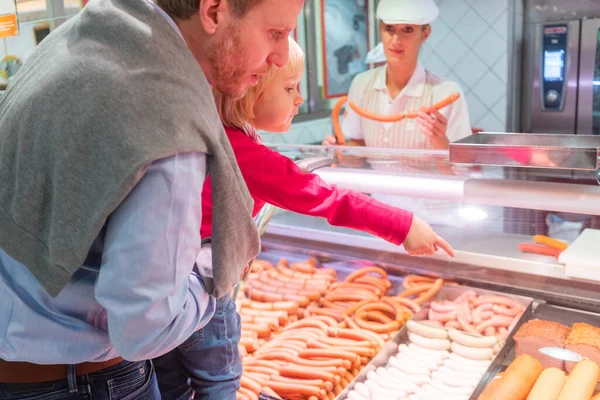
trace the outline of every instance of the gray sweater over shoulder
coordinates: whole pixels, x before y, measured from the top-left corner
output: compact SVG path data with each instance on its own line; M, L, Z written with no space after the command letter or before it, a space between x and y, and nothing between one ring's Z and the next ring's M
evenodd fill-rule
M149 164L156 160L184 152L206 152L213 187L213 281L208 283L211 294L220 297L230 292L244 266L259 252L259 239L251 213L253 204L216 111L209 85L200 67L183 41L164 18L146 0L92 0L80 13L58 28L41 43L0 99L0 246L8 255L26 266L51 296L56 296L83 262L96 236L114 211L143 176Z

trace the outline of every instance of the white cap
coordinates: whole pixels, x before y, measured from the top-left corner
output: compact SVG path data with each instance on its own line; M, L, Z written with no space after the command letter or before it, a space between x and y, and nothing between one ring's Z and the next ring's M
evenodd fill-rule
M369 64L372 63L376 63L384 62L388 61L384 53L384 48L382 43L380 42L378 45L369 51L365 59L365 63Z
M405 24L416 25L425 25L429 24L437 18L439 14L439 9L433 0L380 0L376 12L377 18L387 25Z

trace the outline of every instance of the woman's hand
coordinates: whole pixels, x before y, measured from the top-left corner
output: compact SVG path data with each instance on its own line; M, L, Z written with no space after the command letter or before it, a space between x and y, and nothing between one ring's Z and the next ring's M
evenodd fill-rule
M449 146L449 141L446 135L447 125L447 120L438 110L433 107L425 107L419 111L417 120L421 126L421 132L429 137L433 146L437 149L447 149Z
M333 135L328 135L322 142L322 146L332 146L337 145L337 140L335 136Z
M452 248L445 240L436 234L427 222L415 215L412 222L411 227L403 245L410 256L430 256L434 255L437 250L441 249L452 257L456 256Z

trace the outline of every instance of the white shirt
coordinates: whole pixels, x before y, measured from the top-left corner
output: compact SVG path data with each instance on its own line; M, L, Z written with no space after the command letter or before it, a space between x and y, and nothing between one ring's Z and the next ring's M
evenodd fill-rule
M394 100L390 97L386 84L387 64L357 75L352 82L348 96L348 100L363 108L380 115L395 115L403 112L416 111L425 106L429 106L444 99L455 92L459 92L460 96L454 103L440 110L441 114L447 118L448 124L446 135L451 142L461 139L472 134L466 101L459 85L452 81L447 80L427 71L419 63L407 84ZM426 149L433 148L427 136L421 132L419 123L413 118L393 123L384 123L368 120L355 113L350 107L346 107L346 112L342 127L346 137L352 139L364 139L367 146L372 147Z

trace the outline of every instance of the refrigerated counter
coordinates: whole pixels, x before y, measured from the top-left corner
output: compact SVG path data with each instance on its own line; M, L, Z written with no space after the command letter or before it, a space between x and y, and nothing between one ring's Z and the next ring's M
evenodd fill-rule
M295 160L304 170L313 172L329 183L362 192L389 204L411 210L430 223L436 232L447 240L456 250L456 258L452 259L442 254L429 258L409 257L403 249L364 233L329 225L326 220L276 209L268 225L263 240L263 249L272 251L310 254L325 262L348 265L361 260L369 260L385 267L391 274L404 275L410 273L429 274L453 279L471 286L500 291L509 294L524 295L549 304L600 313L600 281L570 278L555 257L520 252L519 243L533 243L533 235L541 233L570 243L586 228L600 228L600 186L593 171L566 171L501 167L451 165L446 151L377 149L359 147L327 148L319 146L291 146L281 145L272 147ZM269 216L269 210L263 210L262 217Z

